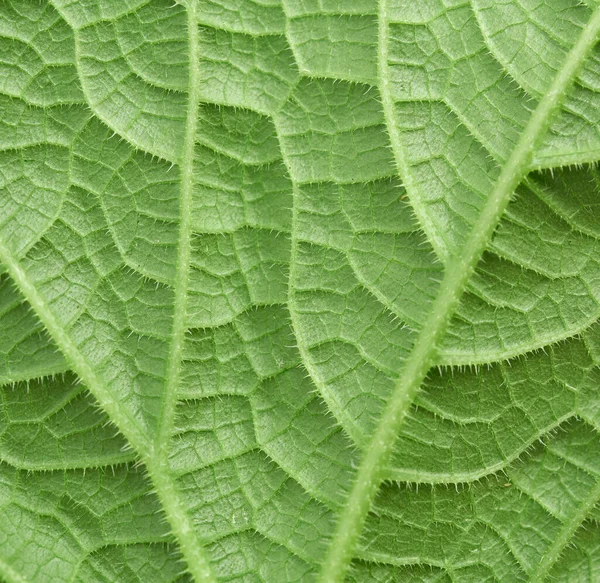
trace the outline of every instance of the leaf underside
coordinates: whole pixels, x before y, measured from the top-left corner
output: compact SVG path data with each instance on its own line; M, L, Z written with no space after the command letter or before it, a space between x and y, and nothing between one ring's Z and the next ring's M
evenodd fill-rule
M0 581L36 582L314 581L364 449L433 302L445 268L460 249L527 122L590 18L591 8L573 0L388 0L381 12L374 0L23 0L0 1L0 389ZM349 582L600 581L600 394L600 194L600 48L591 52L479 264L437 351L436 362L400 431L396 447L349 572ZM194 560L194 549L209 562L209 575ZM385 63L379 36L386 29Z

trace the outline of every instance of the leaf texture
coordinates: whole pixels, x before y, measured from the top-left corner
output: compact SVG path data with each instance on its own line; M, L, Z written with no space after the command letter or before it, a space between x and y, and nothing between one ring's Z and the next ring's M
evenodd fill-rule
M205 0L5 0L0 9L0 579L14 582L257 581L313 581L329 558L327 549L356 473L390 395L436 300L443 275L456 260L520 137L591 18L593 7L569 0L438 1L370 0ZM346 578L350 581L426 581L437 582L596 581L600 576L599 510L600 488L600 327L600 227L596 162L600 157L599 48L592 49L488 245L438 347L434 366L407 414Z

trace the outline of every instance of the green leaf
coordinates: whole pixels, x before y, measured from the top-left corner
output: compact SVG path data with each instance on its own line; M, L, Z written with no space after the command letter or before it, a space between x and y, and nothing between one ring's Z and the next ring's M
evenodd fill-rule
M600 143L599 11L572 0L379 1L103 0L6 0L0 8L0 579L12 582L278 581L596 581L600 576L600 441L600 222L598 210Z

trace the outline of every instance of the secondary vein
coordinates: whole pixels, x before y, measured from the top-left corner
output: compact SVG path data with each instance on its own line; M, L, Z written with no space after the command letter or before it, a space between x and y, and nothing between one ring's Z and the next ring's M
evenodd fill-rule
M424 231L437 256L445 263L448 259L445 242L438 232L437 228L429 216L417 193L417 187L406 161L406 154L394 114L394 104L390 89L390 80L388 74L382 75L383 62L387 70L388 53L387 40L387 23L383 31L381 16L382 11L387 12L387 0L380 0L378 63L379 67L379 88L383 113L392 152L397 170L400 176L414 212L420 225ZM382 44L382 39L386 40Z
M0 575L5 579L7 583L28 583L27 579L23 577L16 571L6 562L0 558Z
M324 561L320 577L321 583L336 583L342 581L352 558L369 511L384 476L383 472L389 461L399 429L431 365L438 344L441 339L474 270L515 190L527 174L535 151L548 131L552 117L558 108L584 60L595 44L600 30L600 8L597 8L544 96L533 113L519 141L502 169L481 213L461 250L449 258L441 285L431 310L397 381L370 442L365 451L351 490L339 519ZM387 99L386 117L393 143L400 144L398 135L394 141L395 122L393 112L393 101L388 93L387 81L388 77L387 38L389 25L387 0L379 0L379 75L382 82L382 98L385 104ZM393 148L399 168L405 164L397 147ZM409 173L401 177L406 181Z
M156 437L152 442L133 416L115 400L84 355L61 323L13 254L9 247L0 240L0 259L16 284L69 361L71 366L139 455L145 464L165 513L179 544L190 573L198 583L214 583L215 579L207 555L168 466L168 447L173 425L180 374L181 357L186 327L187 292L189 276L192 195L193 191L193 166L200 79L199 63L198 0L187 0L186 4L189 35L189 90L187 120L181 166L180 232L176 271L175 294L172 340L168 358L165 392Z
M10 249L0 239L0 262L4 265L15 284L29 303L69 362L72 368L80 378L144 462L173 531L179 542L190 571L198 583L211 583L215 581L206 554L182 501L181 493L176 488L174 480L164 463L157 457L151 444L137 422L126 409L122 408L107 389L75 342L58 319L27 273L20 265Z
M143 430L136 419L116 402L99 378L92 366L55 315L45 299L27 273L21 266L8 246L0 239L0 261L4 266L14 283L28 302L59 347L69 362L73 369L83 381L99 403L136 451L143 457L150 455L151 447Z
M554 565L572 538L575 533L581 526L597 503L600 501L600 480L598 480L595 485L590 491L576 513L563 525L554 541L544 553L542 559L533 573L530 578L530 583L543 583Z

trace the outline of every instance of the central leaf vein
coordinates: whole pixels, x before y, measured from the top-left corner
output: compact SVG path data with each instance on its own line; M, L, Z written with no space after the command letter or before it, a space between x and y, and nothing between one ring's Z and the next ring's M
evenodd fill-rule
M399 428L406 417L413 401L429 370L438 345L481 256L491 240L492 235L510 200L511 196L528 172L533 155L548 131L552 117L561 104L581 65L595 44L600 30L600 8L597 8L545 95L532 115L521 137L501 171L481 213L463 247L457 254L449 258L438 294L385 408L372 438L365 451L352 488L341 514L321 571L321 582L328 583L342 581L353 555L367 516L384 476L384 472L393 450ZM397 164L402 173L404 165L394 118L393 102L388 93L389 78L387 45L389 24L387 0L379 0L379 74L389 129ZM410 177L405 173L402 178L406 180Z

